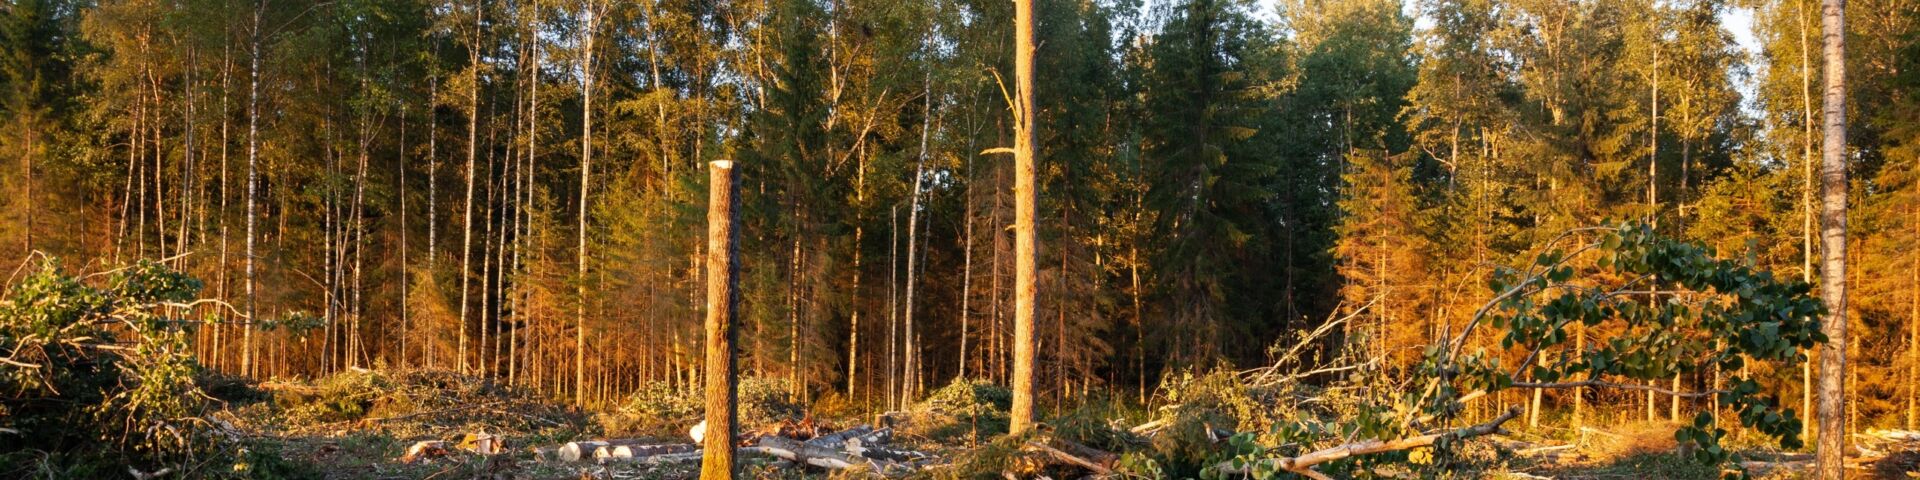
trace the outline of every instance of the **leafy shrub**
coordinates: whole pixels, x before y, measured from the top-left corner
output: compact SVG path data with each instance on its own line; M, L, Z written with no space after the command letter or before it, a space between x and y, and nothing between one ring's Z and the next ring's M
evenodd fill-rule
M1195 476L1205 465L1210 465L1222 456L1221 432L1234 432L1246 430L1263 431L1273 423L1267 414L1281 405L1260 403L1250 394L1251 390L1233 371L1219 370L1199 375L1190 371L1170 375L1162 381L1155 395L1155 401L1163 405L1156 419L1165 425L1150 439L1151 455L1158 467L1177 476Z
M284 391L275 400L288 424L295 426L306 426L344 422L368 417L378 399L395 397L391 384L383 375L370 372L343 371L317 380L315 389L303 391ZM405 395L399 395L400 401L411 403ZM411 408L391 410L413 410Z
M983 380L956 379L951 383L935 391L926 399L912 408L912 422L905 427L911 433L937 440L979 439L1002 435L1009 431L1012 394L1008 389Z
M738 404L740 419L746 425L758 426L777 423L786 420L797 420L803 417L806 411L805 407L793 401L790 395L790 383L785 379L750 377L741 381L738 385Z
M647 382L630 395L627 401L613 412L600 416L600 423L608 433L619 435L639 434L661 436L671 436L684 434L676 431L696 422L704 408L702 396L682 391L665 382Z
M202 287L198 281L153 262L144 261L105 273L76 277L62 272L56 261L47 260L6 292L0 303L0 351L7 354L0 366L0 413L5 427L18 433L0 435L0 458L41 457L37 471L79 473L94 464L152 469L189 465L198 452L220 451L222 439L201 416L208 398L193 381L199 369L190 356L191 321L169 315L185 312Z
M1800 352L1825 340L1817 325L1824 308L1804 282L1784 280L1737 261L1714 258L1706 246L1665 237L1645 224L1624 223L1610 226L1574 229L1546 244L1530 265L1496 271L1488 283L1493 299L1473 315L1459 331L1427 348L1421 364L1404 372L1387 372L1371 361L1333 367L1348 372L1313 397L1313 412L1295 412L1266 427L1267 434L1235 436L1232 463L1203 473L1213 476L1277 473L1278 469L1313 470L1343 476L1456 473L1488 465L1492 459L1460 439L1497 430L1498 421L1470 431L1454 429L1488 419L1461 419L1465 397L1481 394L1494 398L1507 389L1627 389L1680 374L1705 371L1738 372L1751 363L1777 367L1805 360ZM1744 373L1727 374L1726 389L1702 392L1737 413L1737 422L1775 439L1783 448L1798 448L1800 421ZM1727 432L1708 411L1671 433L1675 441L1694 446L1693 457L1710 466L1732 458L1720 442ZM1431 432L1431 448L1416 443L1373 454L1305 464L1288 461L1298 455L1351 442L1408 438ZM1216 420L1247 420L1243 402L1228 395L1209 415ZM1493 330L1498 347L1468 345L1481 325ZM1166 438L1177 447L1191 444L1175 423ZM1575 325L1597 337L1583 346L1572 340ZM1500 421L1513 419L1520 410L1511 405ZM1168 458L1191 459L1190 452L1173 451ZM1306 402L1262 402L1255 404L1298 405Z
M1047 421L1054 436L1105 451L1116 452L1133 450L1147 444L1144 438L1129 431L1137 422L1138 413L1123 403L1103 394L1096 394L1083 398L1079 404Z

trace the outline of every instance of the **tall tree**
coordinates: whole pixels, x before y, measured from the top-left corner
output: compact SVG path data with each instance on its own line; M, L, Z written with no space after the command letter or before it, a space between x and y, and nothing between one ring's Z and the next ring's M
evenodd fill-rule
M585 406L585 355L588 255L587 245L589 200L592 159L593 103L595 43L599 27L605 15L605 2L586 0L581 6L579 14L580 28L578 35L581 49L579 62L582 106L581 165L578 221L577 226L577 292L575 360L575 404Z
M1846 429L1847 321L1847 225L1848 167L1846 106L1847 88L1845 0L1824 0L1822 12L1823 51L1823 114L1821 230L1822 249L1821 294L1828 310L1820 328L1828 340L1822 347L1819 383L1819 431L1815 473L1822 480L1839 480L1846 477L1844 460L1848 434Z
M68 5L51 0L24 0L10 3L0 17L0 75L0 110L13 120L7 144L20 160L21 177L8 177L19 181L19 185L4 185L20 190L10 195L9 204L18 201L21 205L6 210L20 217L6 219L17 232L5 232L19 237L22 256L35 250L35 216L44 208L35 192L36 163L43 164L51 136L47 130L51 122L64 115L65 85L69 85L71 70L68 48L71 12Z
M1276 163L1263 142L1274 137L1255 137L1265 127L1281 127L1260 114L1275 106L1260 83L1279 70L1275 45L1254 43L1265 34L1251 15L1251 3L1240 0L1192 0L1166 7L1167 23L1148 50L1150 66L1144 77L1144 111L1156 112L1142 124L1142 153L1150 181L1144 202L1154 215L1154 236L1164 240L1153 261L1163 324L1149 327L1168 331L1159 348L1168 354L1166 367L1191 367L1230 352L1222 344L1256 348L1234 340L1240 326L1228 319L1244 316L1280 324L1265 305L1289 306L1294 300L1281 293L1277 303L1228 301L1244 295L1268 296L1287 288L1266 289L1258 287L1272 281L1261 262L1286 253L1269 251L1268 208L1282 210L1280 224L1287 224L1294 207L1288 199L1271 200ZM1328 177L1330 163L1301 165L1298 177ZM1333 188L1332 182L1305 180L1299 189ZM1314 208L1332 208L1325 197L1306 200Z
M1035 423L1034 386L1036 375L1035 314L1037 295L1036 271L1037 249L1034 223L1037 209L1036 174L1035 114L1033 95L1035 42L1034 37L1034 0L1015 0L1015 32L1014 36L1016 88L1013 108L1015 128L1014 163L1015 238L1014 339L1013 393L1010 430L1015 434L1026 432Z

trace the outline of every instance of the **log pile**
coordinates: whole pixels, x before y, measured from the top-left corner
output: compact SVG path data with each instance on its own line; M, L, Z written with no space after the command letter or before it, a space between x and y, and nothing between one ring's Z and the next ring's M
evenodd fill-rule
M829 431L810 423L782 425L761 432L744 436L737 450L740 454L769 456L788 464L838 470L861 468L882 474L910 472L931 461L932 457L924 453L890 446L894 430L864 425L838 431ZM702 457L700 445L693 443L663 443L657 440L637 439L602 439L570 442L557 446L533 448L534 456L543 461L570 463L591 462L600 464L631 463L656 464L700 461Z

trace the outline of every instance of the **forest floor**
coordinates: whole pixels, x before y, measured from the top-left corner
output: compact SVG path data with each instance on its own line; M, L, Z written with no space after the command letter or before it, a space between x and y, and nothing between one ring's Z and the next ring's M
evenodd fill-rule
M672 479L697 477L698 461L635 462L557 461L553 449L575 440L626 439L645 444L691 444L685 428L697 422L691 397L668 391L643 392L603 412L585 412L469 377L434 371L379 372L347 372L313 382L270 382L208 390L228 404L215 416L243 435L253 463L238 463L232 468L256 478L360 479ZM1003 391L983 384L957 384L932 393L924 403L875 419L830 398L816 404L806 435L883 421L898 431L885 446L942 459L896 477L941 478L1102 478L1092 471L1029 448L1009 448L1007 442L987 442L1005 428L1003 412L997 412ZM1630 421L1577 430L1544 428L1487 437L1473 441L1496 448L1469 448L1465 467L1444 469L1454 478L1569 479L1720 479L1721 468L1692 461L1676 452L1672 424ZM1122 473L1107 478L1149 478L1127 468L1129 457L1167 448L1160 439L1116 440L1111 432L1126 432L1131 414L1105 407L1065 414L1047 435L1068 444L1108 446L1131 441L1137 452L1104 461L1103 466ZM764 435L793 435L771 419L806 411L784 401L779 385L749 381L742 385L742 428ZM861 474L801 465L764 455L744 454L739 459L750 478L849 478ZM1804 477L1804 455L1775 452L1735 438L1727 444L1768 462L1747 464L1757 478L1792 479ZM1920 452L1896 451L1877 462L1858 466L1851 478L1913 478ZM475 454L475 433L502 440L497 454ZM1091 434L1077 418L1100 417L1113 429ZM424 441L445 441L428 451L409 456L410 448ZM1393 478L1393 471L1374 470L1372 476ZM1170 469L1160 476L1189 476Z

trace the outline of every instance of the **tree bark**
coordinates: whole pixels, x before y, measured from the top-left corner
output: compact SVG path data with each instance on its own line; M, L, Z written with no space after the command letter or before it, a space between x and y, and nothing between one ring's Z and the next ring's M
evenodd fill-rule
M426 110L426 122L429 128L429 136L427 160L427 175L428 191L425 208L427 215L426 227L428 239L424 274L437 285L436 271L437 261L437 161L437 133L438 71L429 75L429 98ZM422 362L429 368L437 367L434 336L438 333L429 328L429 332L421 349ZM441 292L435 291L436 296Z
M916 261L920 253L917 242L921 192L923 188L924 166L928 153L927 146L931 121L931 65L929 65L923 84L923 116L919 152L915 160L913 188L910 193L908 236L907 269L903 317L905 326L904 373L901 396L903 404L911 402L918 390L919 365L915 319Z
M1035 111L1033 102L1034 36L1033 0L1015 0L1015 66L1018 91L1016 95L1015 184L1015 284L1013 395L1010 431L1015 435L1028 431L1034 422L1035 345L1036 257L1035 218L1037 209L1034 121Z
M585 406L585 347L586 289L585 284L588 268L587 234L588 196L590 185L591 159L593 66L593 50L600 13L589 6L584 14L588 17L584 26L582 58L582 100L581 172L579 216L577 227L577 268L579 279L577 290L575 370L575 404Z
M866 208L864 184L866 158L863 151L859 156L856 175L855 198L855 231L853 245L853 264L852 301L849 324L847 380L847 392L849 398L855 398L856 389L858 382L860 317L863 310L860 306L862 279L862 269L864 253L864 213ZM863 397L861 404L869 399Z
M400 280L399 313L401 324L398 337L398 351L394 361L403 370L409 367L407 355L410 339L413 335L409 303L411 276L410 267L408 230L410 226L408 219L407 190L407 150L406 109L403 105L399 114L400 146L397 162L397 186L399 209L400 265Z
M897 396L899 382L898 375L900 371L899 361L898 274L899 270L898 249L899 240L898 229L898 205L896 204L890 211L889 231L890 235L889 258L889 275L887 343L886 375L887 385L886 400L889 409L897 409L902 405Z
M1909 363L1907 375L1908 393L1906 401L1906 429L1915 431L1917 421L1916 416L1920 416L1920 405L1916 405L1916 397L1920 395L1920 248L1909 246L1912 256L1909 266L1909 280L1908 359ZM1914 205L1909 207L1914 236L1909 238L1920 239L1920 205Z
M248 130L247 191L245 274L247 300L246 317L242 335L241 374L249 376L254 374L253 340L254 321L257 317L257 299L255 285L255 238L257 218L258 173L257 168L258 145L259 95L261 31L261 20L264 13L265 5L263 0L256 5L251 40Z
M707 298L705 363L706 433L704 440L704 457L701 480L731 480L734 476L734 440L737 433L736 376L736 361L734 347L735 306L738 300L734 282L737 265L734 257L736 242L734 226L736 178L731 160L711 162L708 213L707 266Z
M25 147L23 155L25 182L25 220L22 256L30 255L33 250L33 229L35 208L33 191L34 177L34 156L33 147L35 126L29 119L25 134Z
M1822 295L1828 310L1821 327L1829 340L1822 346L1819 401L1819 432L1815 473L1818 478L1836 480L1844 478L1844 455L1847 437L1845 421L1845 400L1847 329L1846 254L1847 210L1846 91L1844 0L1824 0L1823 5L1823 82L1825 86L1823 112L1824 136L1822 147Z
M478 75L481 63L479 39L483 15L478 4L474 4L474 21L468 45L469 49L468 121L468 149L466 163L466 189L464 213L462 224L463 241L461 262L459 319L456 370L461 373L468 372L468 335L467 326L471 273L471 246L473 223L473 201L476 179L475 165L477 158L478 138L477 134L479 109L478 93L480 86Z
M962 240L963 246L963 276L960 296L961 304L959 313L961 321L961 328L959 334L958 371L957 379L964 380L968 379L969 343L971 333L970 314L970 307L972 276L972 257L974 242L973 180L972 167L974 150L970 143L965 169L966 190L963 196L964 231Z
M1813 195L1816 183L1813 154L1814 118L1812 99L1811 74L1813 70L1811 52L1808 41L1807 5L1805 0L1798 1L1799 40L1802 59L1801 72L1803 127L1803 185L1800 206L1802 214L1802 281L1813 284L1813 258L1815 254L1814 233L1814 208ZM1801 411L1808 415L1813 412L1813 379L1812 372L1813 352L1810 348L1806 353L1808 358L1801 363L1802 402ZM1814 422L1802 422L1801 434L1802 439L1811 439Z

